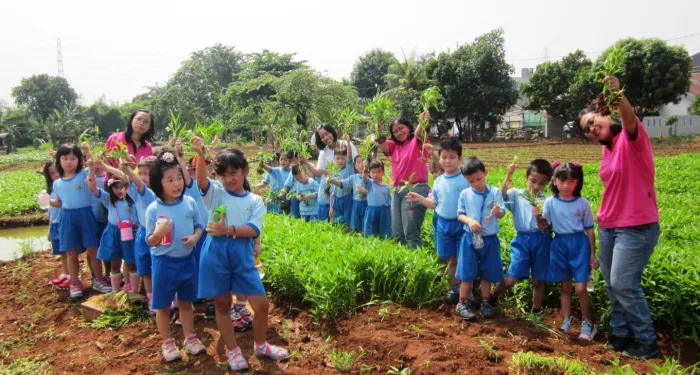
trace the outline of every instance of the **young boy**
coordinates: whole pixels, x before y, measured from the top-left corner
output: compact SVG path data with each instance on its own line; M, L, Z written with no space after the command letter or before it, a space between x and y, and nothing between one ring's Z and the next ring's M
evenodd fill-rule
M282 190L285 182L290 175L291 170L290 167L291 161L293 157L293 151L287 152L289 153L276 154L276 157L279 161L279 166L273 165L278 163L276 159L269 165L263 165L263 167L267 172L267 173L263 181L255 187L261 187L265 185L270 185L270 192L277 194ZM273 212L278 214L282 214L282 207L280 203L267 203L267 212Z
M357 185L358 192L366 195L368 206L365 214L363 226L364 237L367 238L372 235L376 235L382 239L387 239L391 237L391 221L390 210L391 198L390 187L382 181L384 173L384 164L379 160L373 160L369 166L369 179L365 170L362 171L362 176L365 186Z
M432 198L426 198L414 192L408 193L406 199L410 202L416 202L430 209L434 209L437 220L435 227L435 244L438 256L450 276L451 289L448 295L448 300L456 304L459 298L460 282L455 277L459 244L464 234L463 226L457 219L457 207L461 192L470 186L462 176L460 169L462 161L462 145L455 138L442 140L439 144L439 163L444 172L435 180L432 190Z
M506 203L506 207L513 215L513 221L517 234L511 243L511 260L507 276L495 289L491 296L491 303L495 305L497 299L519 280L528 278L532 273L533 297L531 312L536 314L540 312L544 293L544 284L546 280L549 264L550 253L551 233L546 230L546 221L540 214L539 218L533 214L534 207L522 196L526 193L525 189L508 189L510 185L512 176L516 168L514 164L509 167L507 176L501 188L501 194ZM527 191L534 195L538 201L542 202L548 197L542 193L551 180L553 171L551 164L547 160L538 159L531 161L526 171Z
M496 188L485 183L488 171L481 160L473 156L468 158L462 167L462 173L469 184L471 188L463 190L459 197L458 208L458 220L463 223L465 232L460 245L456 274L456 278L461 280L459 303L456 308L457 315L466 320L473 320L477 318L467 300L475 280L480 276L482 293L481 314L483 318L493 318L494 310L489 301L490 293L490 283L503 281L502 261L500 254L500 242L497 235L499 231L498 220L506 214L501 208L503 201L500 191Z
M292 174L297 182L295 193L297 193L297 198L300 202L300 217L306 222L318 220L318 204L317 200L318 184L315 180L309 178L305 172L300 166L296 165L292 167Z

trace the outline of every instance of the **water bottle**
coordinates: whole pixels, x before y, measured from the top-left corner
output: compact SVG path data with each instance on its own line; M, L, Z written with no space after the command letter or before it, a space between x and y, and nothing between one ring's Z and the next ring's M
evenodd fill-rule
M265 274L265 272L261 261L260 260L258 255L255 255L254 264L259 274L260 279L263 279Z
M480 249L484 247L484 243L483 236L480 234L482 233L472 233L472 244L475 249Z
M42 190L38 196L38 202L40 209L44 210L48 210L50 207L50 196L47 192L46 190Z

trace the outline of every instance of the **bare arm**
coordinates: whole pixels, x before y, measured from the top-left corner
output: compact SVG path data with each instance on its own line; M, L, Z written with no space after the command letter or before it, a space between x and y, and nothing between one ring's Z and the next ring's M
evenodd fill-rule
M145 184L137 174L127 166L125 166L123 171L128 177L130 181L134 183L136 187L139 194L141 194L144 192Z
M197 137L192 137L192 146L197 154L196 176L196 180L200 190L204 191L208 189L209 185L208 176L207 178L208 171L205 158L206 150L201 138Z
M187 169L187 167L183 159L184 158L179 157L179 153L177 157L177 161L182 171L185 184L186 187L190 185L191 181L191 177Z
M95 162L91 160L89 163L88 180L88 186L90 190L95 197L99 197L99 190L97 187L95 179L95 168L96 162Z
M298 157L300 158L301 162L305 164L309 173L310 173L314 176L319 177L325 174L325 170L319 169L316 168L312 163L302 156ZM321 157L320 154L319 157Z
M624 94L621 94L620 103L619 101L618 107L624 128L626 132L633 136L637 134L637 119L636 115L632 106L627 99ZM605 81L609 82L613 91L618 92L620 91L620 84L618 78L613 76L605 77L604 83Z
M501 187L501 194L504 201L507 200L507 192L509 188L509 186L511 182L512 176L514 172L516 167L515 164L511 164L508 169L506 178L503 183Z

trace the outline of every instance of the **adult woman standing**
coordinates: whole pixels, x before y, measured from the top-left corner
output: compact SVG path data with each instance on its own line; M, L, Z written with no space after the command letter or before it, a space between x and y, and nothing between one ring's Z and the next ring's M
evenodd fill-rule
M120 132L112 134L107 140L104 148L108 150L118 148L117 144L121 143L127 146L129 154L135 158L135 162L139 162L142 158L152 156L153 152L151 143L153 140L155 129L154 115L150 111L138 109L132 113L127 122L127 128L125 132Z
M403 244L407 244L411 248L417 248L422 246L421 229L427 208L419 204L411 203L406 200L408 189L402 189L405 180L414 185L412 191L427 198L429 192L428 179L428 169L425 161L430 159L430 154L419 140L424 138L424 131L416 128L412 122L402 119L396 119L391 126L391 140L377 139L378 146L385 155L391 157L391 185L394 189L391 207L391 216L392 232L394 239ZM429 113L425 112L421 115L429 118ZM379 124L381 129L384 124Z
M597 216L599 227L599 261L611 307L611 326L613 333L608 342L608 347L629 357L644 359L658 355L659 351L650 313L641 285L641 277L657 243L660 233L658 208L654 187L655 169L650 139L628 100L622 95L618 108L622 123L613 123L611 117L595 113L593 105L580 112L579 124L583 132L589 139L600 142L604 148L599 172L604 188L601 204ZM606 77L614 91L621 90L617 77Z

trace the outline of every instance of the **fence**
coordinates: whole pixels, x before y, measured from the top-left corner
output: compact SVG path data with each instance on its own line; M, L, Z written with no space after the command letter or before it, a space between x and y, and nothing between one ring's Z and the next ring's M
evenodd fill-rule
M672 126L668 126L664 124L665 117L655 116L645 117L641 120L645 129L650 136L658 136L660 135L667 136L671 135L671 131L673 128L673 134L678 136L687 135L696 135L700 134L700 116L686 115L678 116L678 121Z

